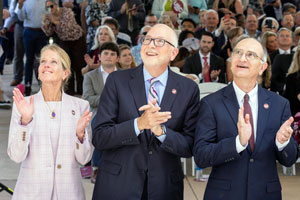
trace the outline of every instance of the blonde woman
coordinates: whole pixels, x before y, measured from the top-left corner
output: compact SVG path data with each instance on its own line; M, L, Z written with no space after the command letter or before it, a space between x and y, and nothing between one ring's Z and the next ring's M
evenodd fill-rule
M90 71L99 67L101 63L98 57L99 50L101 45L106 42L115 42L116 44L116 39L110 27L106 25L101 25L103 26L98 27L95 34L94 39L93 45L90 51L86 54L84 56L85 61L87 65L81 70L82 75L83 75Z
M264 33L261 40L262 45L267 49L268 54L269 54L277 50L278 50L279 46L278 44L277 37L276 33L269 31L268 31Z
M70 75L70 60L66 52L56 45L47 45L42 49L39 70L39 78L41 82L41 89L37 94L24 98L20 91L15 88L13 92L13 97L14 101L9 132L8 150L7 151L10 158L17 163L22 163L16 185L12 200L37 199L73 199L84 200L85 196L80 173L79 164L83 165L90 160L93 151L93 147L91 143L91 129L89 124L92 114L89 110L89 104L87 101L67 95L63 89Z

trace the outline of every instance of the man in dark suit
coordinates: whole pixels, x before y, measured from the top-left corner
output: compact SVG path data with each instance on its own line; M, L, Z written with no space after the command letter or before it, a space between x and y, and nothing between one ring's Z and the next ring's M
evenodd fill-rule
M272 65L272 69L271 86L271 91L277 92L281 95L284 96L285 92L285 87L287 74L291 64L292 63L294 54L293 53L291 54L280 54L276 56L274 61Z
M186 59L185 63L183 66L183 72L186 73L191 73L196 75L200 77L200 82L218 82L225 83L225 69L224 62L222 58L212 53L211 50L214 45L214 37L212 33L208 32L202 32L199 43L200 48L199 51L190 57ZM207 75L208 72L209 77L205 78Z
M274 61L276 56L280 54L291 54L292 52L292 48L293 40L292 33L289 29L285 28L280 28L277 33L277 39L279 47L279 49L271 53L270 56L271 63L273 64Z
M94 200L102 199L135 200L147 199L164 200L168 199L177 200L183 200L183 174L181 166L180 157L192 157L192 148L194 137L194 131L199 108L199 90L197 85L191 80L176 74L169 69L169 64L176 56L178 52L178 40L175 32L167 26L162 24L157 24L150 30L142 41L141 54L143 64L136 68L111 73L107 79L100 101L93 129L93 146L103 152L98 173L93 196Z
M194 148L194 157L196 162L199 167L203 168L212 166L212 171L208 181L204 197L205 200L243 200L248 199L254 200L258 199L281 200L281 187L278 175L276 160L285 166L291 166L296 162L298 155L298 147L292 136L293 131L290 126L293 121L290 111L289 102L282 97L257 85L257 77L262 74L267 67L267 54L260 43L255 38L248 38L238 41L236 46L232 54L232 63L231 68L233 76L233 83L217 92L202 99L200 104L199 119L196 129Z
M267 5L264 8L264 13L265 13L267 17L271 17L275 18L278 22L280 22L282 18L282 11L281 0L268 0L266 1Z

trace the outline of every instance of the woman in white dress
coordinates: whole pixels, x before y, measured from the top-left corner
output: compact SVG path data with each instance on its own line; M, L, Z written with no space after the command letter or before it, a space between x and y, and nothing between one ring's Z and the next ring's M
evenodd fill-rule
M18 179L15 188L13 199L31 200L42 199L46 200L67 199L69 200L74 199L78 200L85 199L84 189L82 185L79 164L85 165L91 158L92 152L90 120L92 115L89 111L89 105L87 101L64 94L63 89L70 75L70 59L64 50L54 44L46 46L42 49L39 68L39 78L42 84L40 91L36 94L25 98L18 89L14 89L13 94L14 101L9 133L8 152L9 157L17 163L22 162Z

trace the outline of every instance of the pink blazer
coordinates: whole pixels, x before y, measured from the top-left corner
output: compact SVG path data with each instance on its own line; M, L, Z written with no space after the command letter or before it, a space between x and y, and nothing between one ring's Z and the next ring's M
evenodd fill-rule
M91 141L91 129L90 124L86 129L85 141L81 144L77 138L76 133L76 128L77 122L86 109L90 109L87 101L74 97L68 95L63 93L62 97L61 112L61 120L59 141L56 160L56 166L55 164L52 149L49 128L49 119L50 121L49 111L45 103L41 91L34 95L34 111L33 120L26 126L22 126L20 123L21 116L14 103L12 113L9 133L8 150L8 154L11 159L17 163L22 162L18 179L15 187L15 191L12 199L21 200L51 199L54 183L56 186L58 199L78 200L85 199L85 196L80 174L79 163L83 165L91 159L93 148Z

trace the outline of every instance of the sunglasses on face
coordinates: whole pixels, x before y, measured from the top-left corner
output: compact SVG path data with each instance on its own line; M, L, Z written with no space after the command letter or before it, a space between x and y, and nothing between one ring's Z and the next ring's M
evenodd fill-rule
M46 6L46 9L52 8L50 9L54 8L54 5L48 5L50 6Z

